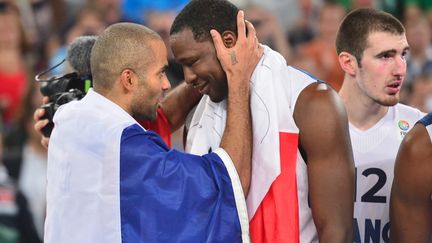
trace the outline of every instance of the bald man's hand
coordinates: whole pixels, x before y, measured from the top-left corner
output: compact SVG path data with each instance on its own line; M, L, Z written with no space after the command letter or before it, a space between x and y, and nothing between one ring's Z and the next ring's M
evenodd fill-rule
M214 43L218 58L228 78L235 76L243 76L245 80L249 81L251 76L263 53L263 49L259 44L256 36L256 32L253 26L250 22L244 20L244 15L243 11L239 11L237 17L237 25L238 33L236 38L235 33L224 32L222 37L215 29L210 31Z

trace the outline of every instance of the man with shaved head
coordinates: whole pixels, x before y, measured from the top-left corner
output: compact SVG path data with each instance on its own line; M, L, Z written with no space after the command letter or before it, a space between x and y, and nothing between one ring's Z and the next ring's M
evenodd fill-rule
M54 117L55 126L50 139L47 179L47 213L45 229L45 243L166 242L245 242L249 240L248 224L244 194L248 193L251 167L251 126L249 102L249 78L261 55L252 25L246 25L249 34L246 38L246 26L240 15L239 20L239 39L237 45L229 51L222 45L216 45L219 59L227 73L229 93L226 128L219 148L201 157L169 149L160 136L139 125L135 119L156 119L156 110L164 92L170 88L165 72L167 64L167 50L161 38L153 31L141 25L126 23L115 24L106 29L95 43L91 55L91 66L93 77L93 87L82 100L71 102L59 108ZM236 55L238 47L248 50L247 54Z

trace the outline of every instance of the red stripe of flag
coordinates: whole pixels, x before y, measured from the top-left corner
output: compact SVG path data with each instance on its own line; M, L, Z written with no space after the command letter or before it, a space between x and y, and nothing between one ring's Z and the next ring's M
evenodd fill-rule
M259 206L250 223L251 242L255 243L299 243L299 221L298 202L296 172L296 166L298 139L298 134L282 132L279 133L280 145L280 153L281 173L272 184L268 192Z

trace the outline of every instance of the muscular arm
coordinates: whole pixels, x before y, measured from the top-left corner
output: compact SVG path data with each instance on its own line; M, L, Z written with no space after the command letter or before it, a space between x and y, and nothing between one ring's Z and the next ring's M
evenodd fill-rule
M393 243L406 242L430 242L431 238L432 224L432 203L431 199L432 187L432 144L424 126L418 124L407 134L403 141L399 150L395 165L395 171L391 194L390 205L390 241Z
M171 128L171 132L173 132L180 128L183 125L188 114L192 109L199 101L202 96L200 93L191 86L183 82L168 93L161 103L160 106L164 113L167 118Z
M301 151L307 164L308 170L309 196L313 219L317 229L320 242L353 242L353 225L354 165L351 145L348 128L348 122L345 109L336 92L324 84L312 83L301 92L294 111L294 118L299 128L299 142Z

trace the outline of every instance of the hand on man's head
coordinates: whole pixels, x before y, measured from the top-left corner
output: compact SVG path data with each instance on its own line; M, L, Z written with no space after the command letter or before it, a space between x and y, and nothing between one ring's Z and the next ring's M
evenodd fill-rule
M263 53L263 48L259 45L255 30L252 24L248 21L244 21L244 12L240 10L237 16L237 28L238 30L237 39L234 45L229 47L225 46L224 42L219 32L215 30L210 31L217 54L217 56L222 66L228 77L235 75L245 75L245 79L249 80L253 72Z

